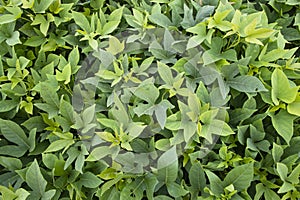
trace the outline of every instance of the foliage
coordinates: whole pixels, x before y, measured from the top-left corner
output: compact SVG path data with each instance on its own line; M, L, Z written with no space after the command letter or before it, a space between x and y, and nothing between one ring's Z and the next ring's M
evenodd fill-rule
M144 199L154 200L183 199L295 199L300 197L300 164L299 160L300 134L299 52L300 30L300 3L296 0L261 0L247 1L237 0L203 1L189 0L124 0L120 1L104 0L0 0L0 121L0 199L6 200L39 199Z

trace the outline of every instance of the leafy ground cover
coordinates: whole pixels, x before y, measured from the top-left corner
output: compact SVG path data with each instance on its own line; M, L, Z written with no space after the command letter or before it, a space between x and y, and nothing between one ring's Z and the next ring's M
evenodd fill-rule
M187 199L264 199L268 200L291 199L296 200L300 198L300 95L299 91L300 69L299 55L300 27L300 2L296 0L219 0L122 0L118 1L102 0L0 0L0 199L6 200L95 199L124 200L147 199L152 200Z

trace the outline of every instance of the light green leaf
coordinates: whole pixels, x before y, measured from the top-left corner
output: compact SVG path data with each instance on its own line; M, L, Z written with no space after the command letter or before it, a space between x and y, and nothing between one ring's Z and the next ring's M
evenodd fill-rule
M159 103L160 104L155 105L154 110L155 115L158 122L161 128L164 129L166 123L167 117L166 111L169 109L175 108L174 107L169 101L165 100L164 100Z
M300 93L298 93L298 94L295 101L289 104L288 103L287 110L290 114L291 114L295 115L300 116Z
M171 86L173 85L174 79L172 73L171 68L165 64L164 63L158 62L157 64L158 68L158 72L163 81L168 85Z
M288 173L288 169L286 165L282 163L277 163L276 168L277 172L280 177L281 180L284 181L286 180Z
M89 22L85 15L82 13L73 11L72 13L73 17L74 20L77 25L81 28L88 33L92 32L91 31L90 23Z
M109 47L105 49L113 55L115 55L122 52L124 50L125 46L125 41L120 42L119 39L113 36L110 36L109 39Z
M284 110L279 110L281 111L277 114L271 113L268 115L271 117L273 126L280 136L284 139L288 145L294 133L293 122L296 117L297 116L291 115Z
M2 194L1 196L3 200L5 199L9 200L13 200L13 199L17 198L17 195L11 190L6 187L5 187L1 185L0 186L0 193Z
M55 152L56 152L64 148L66 149L67 148L73 144L74 144L74 140L72 139L64 139L62 140L57 140L51 143L48 147L44 152L44 153Z
M59 81L64 81L64 84L68 84L70 81L72 72L70 63L69 63L63 68L62 72L61 72L57 70L56 71L56 79Z
M21 44L21 42L19 38L20 38L20 33L18 31L14 31L11 35L10 38L7 39L6 42L8 45L13 46L17 44Z
M277 100L281 100L286 103L290 103L294 102L297 96L299 88L298 86L292 87L291 86L287 77L283 71L277 68L276 68L272 74L271 80L272 88L272 101L273 101L275 105L279 105L279 101Z

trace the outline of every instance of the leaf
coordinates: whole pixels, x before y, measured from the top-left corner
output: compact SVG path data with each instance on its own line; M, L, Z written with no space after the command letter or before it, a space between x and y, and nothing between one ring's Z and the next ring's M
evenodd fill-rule
M154 105L156 100L159 96L159 90L155 87L153 83L145 83L147 84L142 84L135 90L134 95L147 102L153 105Z
M170 19L166 16L160 13L153 13L149 16L149 20L155 24L156 24L162 27L167 28L170 26L174 25L173 24Z
M18 170L22 168L22 164L21 160L17 159L18 158L14 158L8 157L0 156L0 165L1 165L7 169L11 171L13 171Z
M14 100L3 100L1 101L0 102L0 113L2 112L6 112L10 111L18 106L18 102Z
M65 139L63 140L57 140L51 143L48 147L44 152L44 153L55 152L56 152L64 148L66 149L67 148L73 144L74 144L74 140L72 139Z
M108 22L104 25L102 30L101 33L102 37L103 35L107 35L113 32L119 25L121 21L122 16L124 7L120 7L122 8L119 8L113 11L110 15L108 19Z
M245 164L234 168L227 174L223 182L224 186L229 186L227 185L233 184L235 189L238 191L242 191L248 188L250 185L253 179L254 171L253 167L253 163L248 163L250 164Z
M158 183L158 181L156 177L152 174L151 173L147 173L144 180L146 189L146 194L148 199L151 200L153 199L155 188Z
M72 74L74 73L78 63L80 59L80 54L78 49L78 45L77 47L76 45L70 53L68 57L68 60L72 68Z
M9 141L19 145L21 147L28 149L30 148L30 143L26 135L19 125L14 122L0 119L0 129L3 136Z
M254 92L258 92L267 91L267 90L259 79L253 76L243 75L235 78L231 79L226 82L229 86L241 92L247 92L245 93Z
M212 172L208 170L205 171L205 172L208 178L209 182L210 189L213 193L214 195L219 196L223 193L224 189L224 185L222 181L221 181L219 177Z
M40 168L36 159L32 162L32 163L28 169L26 173L26 182L31 189L36 192L42 196L43 196L44 192L45 193L47 182L44 178L42 174L41 173Z
M283 71L277 68L276 68L272 74L271 80L272 88L272 101L273 101L275 105L279 105L279 103L278 99L281 100L286 103L292 103L296 99L298 92L299 88L298 86L292 87L291 86L288 79Z
M157 167L159 169L161 169L166 167L174 163L175 162L177 162L178 158L176 151L176 147L174 146L167 151L162 154L158 160Z
M110 147L106 146L102 146L98 147L95 147L97 148L93 149L89 156L86 159L86 161L96 161L100 160L109 155L113 154L118 153L119 149L119 146Z
M46 2L40 1L41 2L37 1L34 1L33 8L33 9L35 12L36 13L43 13L47 10L54 0L50 0Z
M214 119L209 122L209 123L202 125L201 131L199 135L205 138L210 142L212 143L212 134L218 135L221 136L226 136L230 135L235 134L227 123L223 121L215 119Z
M287 110L290 114L291 114L295 115L300 116L300 93L298 93L298 94L295 101L289 104L288 103Z
M282 163L277 163L277 172L279 175L281 180L284 181L286 180L288 173L288 169L286 165Z
M48 190L48 191L44 193L41 199L41 200L45 200L52 199L53 196L55 195L56 191L55 189L51 189L53 190Z
M82 13L73 11L72 14L74 20L77 25L81 28L88 33L92 32L91 31L90 23L89 22L85 15Z
M60 106L59 111L64 118L68 120L68 122L72 123L73 121L74 123L74 111L73 107L70 103L66 101L62 98L60 102Z
M157 177L159 181L161 181L165 183L170 183L175 181L177 177L178 169L178 157L176 151L176 147L174 146L162 154L159 158L157 164L158 173Z
M72 65L68 64L63 68L62 72L61 72L57 70L56 71L56 79L59 81L64 81L64 84L68 84L70 82L71 74L72 73L71 70L71 66Z
M18 31L14 31L11 35L11 37L6 40L6 43L11 46L13 46L17 44L21 44L21 42L19 38L20 38L20 33Z
M119 39L113 36L110 36L109 39L109 47L105 49L113 55L117 55L117 54L122 52L124 50L125 46L125 41L119 42L121 41L117 40Z
M171 86L173 85L174 80L171 69L170 68L170 67L163 63L159 62L157 64L158 68L158 72L163 81L168 85Z
M294 133L293 122L296 117L296 116L290 114L283 110L280 110L278 114L270 113L269 116L271 117L273 126L280 136L284 139L288 145Z
M16 20L14 15L10 14L4 14L6 15L1 15L0 18L0 25L3 24L11 23L15 21Z
M2 195L1 194L2 199L13 199L17 198L17 195L11 190L1 185L0 186L0 191Z
M169 101L165 100L164 100L159 103L160 104L155 105L154 110L155 115L158 122L162 130L163 129L164 129L166 122L167 118L166 111L169 109L175 108L174 107Z
M79 183L88 188L94 188L99 187L99 186L103 181L95 175L94 174L90 172L85 172L87 173L82 174L80 177Z
M198 192L203 190L206 185L206 180L204 171L201 164L198 162L194 164L193 164L190 169L189 174L189 178L191 185L192 190L196 191Z
M166 184L167 188L167 189L169 193L172 197L177 198L185 195L189 192L187 191L180 185L174 182L170 182L172 183L168 183Z

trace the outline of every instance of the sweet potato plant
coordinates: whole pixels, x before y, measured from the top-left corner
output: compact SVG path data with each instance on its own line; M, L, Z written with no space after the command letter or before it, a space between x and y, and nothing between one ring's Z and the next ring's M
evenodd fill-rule
M58 0L0 0L0 200L77 200L92 199L115 200L228 200L261 199L272 200L289 199L296 200L300 198L300 62L299 58L300 30L300 0L294 0Z

